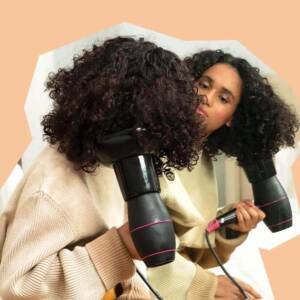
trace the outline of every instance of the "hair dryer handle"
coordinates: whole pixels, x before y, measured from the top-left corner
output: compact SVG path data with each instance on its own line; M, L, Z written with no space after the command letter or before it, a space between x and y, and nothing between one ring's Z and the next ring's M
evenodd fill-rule
M115 172L124 198L128 206L128 214L129 226L133 241L140 255L148 267L152 267L172 262L175 258L175 235L173 225L167 210L164 205L160 197L160 188L158 179L153 164L151 155L144 154L137 156L126 158L119 161L114 164Z

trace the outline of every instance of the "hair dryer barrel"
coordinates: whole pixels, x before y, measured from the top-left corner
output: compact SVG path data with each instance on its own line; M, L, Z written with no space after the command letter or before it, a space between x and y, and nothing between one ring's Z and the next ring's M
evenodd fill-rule
M128 220L132 238L138 252L148 267L153 267L171 262L175 259L175 232L167 210L164 205L160 197L160 188L158 178L153 163L151 154L147 154L140 148L134 135L134 131L139 132L144 132L143 128L128 128L110 135L105 140L100 141L100 148L98 154L99 159L102 163L109 164L113 164L118 183L124 199L127 203L128 211Z
M117 161L114 165L115 172L124 198L128 205L128 214L129 226L134 243L140 255L148 267L152 267L165 264L171 262L175 259L175 236L173 226L168 213L160 197L160 188L158 179L153 164L151 155L145 154L127 158Z
M266 160L262 160L255 163L247 164L242 164L246 174L252 186L255 204L266 214L265 223L272 232L280 231L292 226L292 213L290 203L287 195L276 175L276 171L272 159L268 159Z

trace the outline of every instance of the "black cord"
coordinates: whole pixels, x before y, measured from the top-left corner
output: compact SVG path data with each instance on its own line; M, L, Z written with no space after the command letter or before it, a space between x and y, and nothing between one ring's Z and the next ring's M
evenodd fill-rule
M208 237L208 233L209 234L207 230L205 230L205 237L210 250L212 253L217 262L225 274L233 283L239 290L242 294L243 295L245 300L249 299L246 293L243 289L237 282L228 272L223 265L220 259L217 254L212 247ZM140 271L136 268L138 274L141 278L158 300L163 300L163 299L158 293L150 284Z
M136 268L137 272L141 278L148 287L150 290L155 296L158 300L163 300L163 299L158 293L150 284L143 275L138 269L139 268Z
M248 298L245 291L243 289L237 282L228 272L223 265L220 259L217 254L212 247L208 237L208 233L209 234L207 230L205 230L205 237L210 250L212 253L214 257L225 274L233 283L239 290L242 294L243 295L245 300L249 299Z

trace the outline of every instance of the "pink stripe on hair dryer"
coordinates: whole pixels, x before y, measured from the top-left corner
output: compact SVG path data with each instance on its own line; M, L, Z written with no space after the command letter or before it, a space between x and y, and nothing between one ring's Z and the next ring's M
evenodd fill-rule
M98 156L101 162L107 164L113 164L116 176L124 199L127 203L128 211L128 219L131 235L136 248L145 263L149 267L153 267L165 264L171 262L175 259L175 235L173 225L167 210L160 197L160 187L158 178L153 163L151 154L145 154L139 146L133 133L134 129L126 129L109 136L100 144Z
M253 192L255 205L261 209L266 215L264 222L269 229L273 232L281 231L292 226L292 213L290 203L287 195L276 175L276 170L272 158L264 160L259 160L254 163L243 163L241 164L246 174L248 179L251 183ZM237 218L235 212L235 208L225 214L220 216L209 223L207 230L211 232L216 230L222 226L237 222Z

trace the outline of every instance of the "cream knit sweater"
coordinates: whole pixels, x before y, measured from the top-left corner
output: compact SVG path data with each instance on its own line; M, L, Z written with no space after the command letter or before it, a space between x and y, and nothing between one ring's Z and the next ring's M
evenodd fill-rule
M54 148L46 147L41 153L18 186L0 218L0 298L5 299L101 299L107 290L123 281L124 293L119 299L150 299L149 292L132 277L135 273L135 267L115 228L126 222L126 207L112 168L100 166L94 176L80 171L75 171L71 163ZM201 268L215 265L203 240L203 233L208 221L215 217L217 206L217 198L215 180L211 163L203 157L197 167L192 173L185 171L177 172L175 182L170 182L161 177L162 197L168 207L175 224L178 240L178 252L174 263L148 270L148 278L166 300L199 299L213 299L216 287L216 276ZM227 240L219 234L211 235L211 240L225 261L231 253L245 238L244 234L235 240Z

